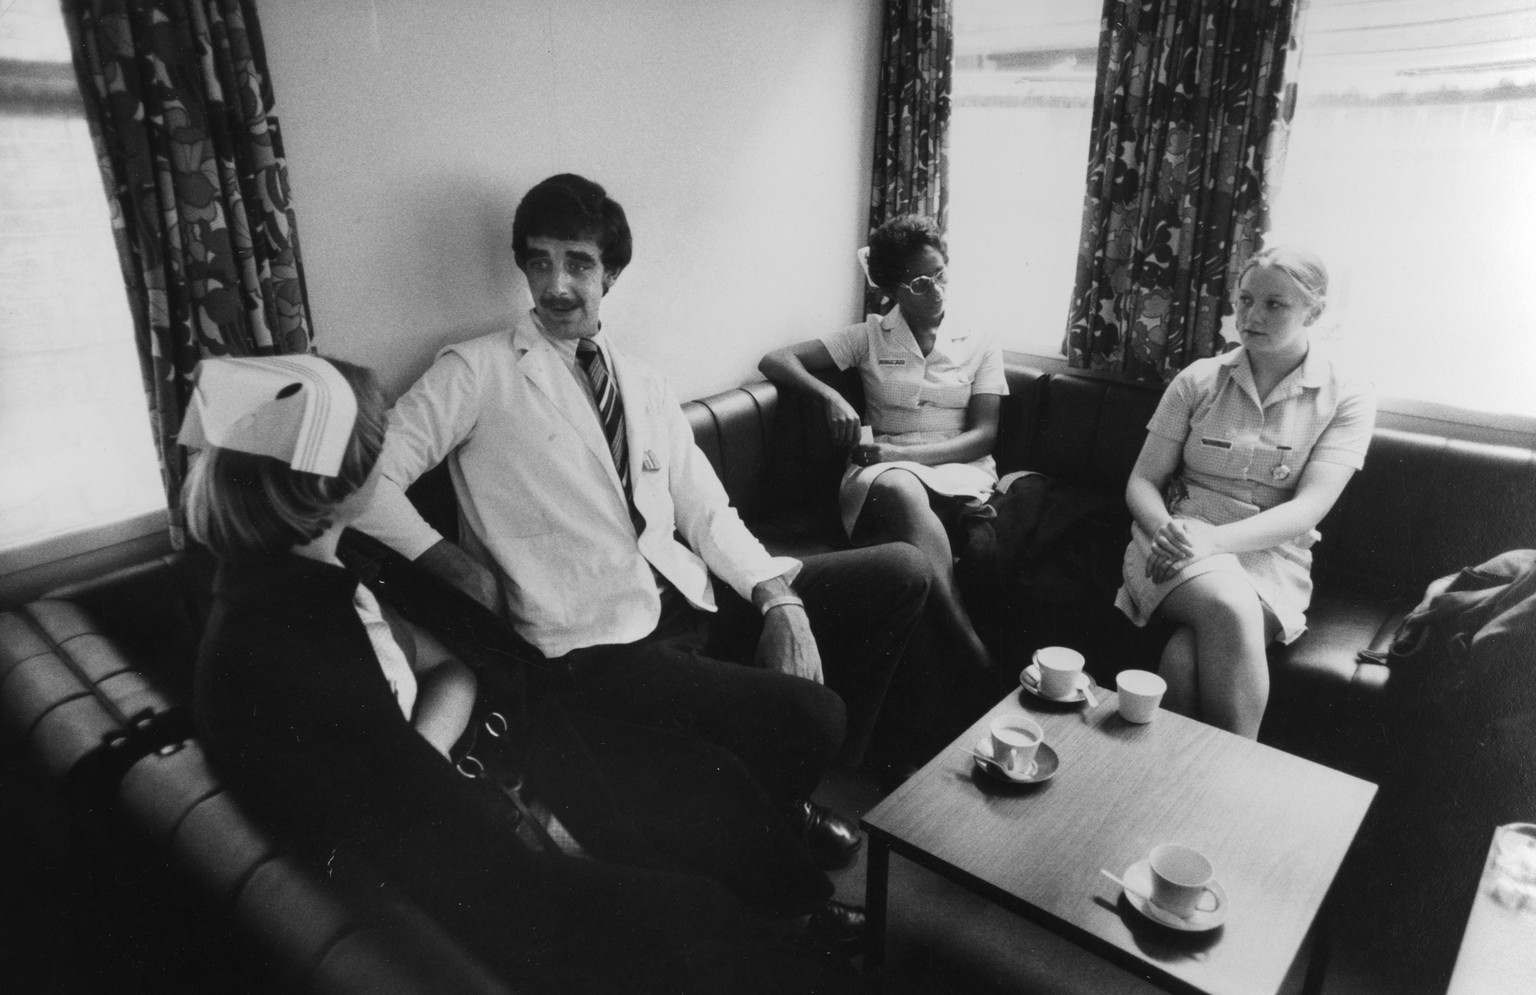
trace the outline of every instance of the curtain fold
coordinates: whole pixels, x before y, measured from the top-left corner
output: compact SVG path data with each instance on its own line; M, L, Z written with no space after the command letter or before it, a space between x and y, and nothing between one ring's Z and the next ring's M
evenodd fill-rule
M312 333L286 168L254 0L65 0L63 5L82 95L108 198L171 515L172 540L179 548L183 540L180 491L186 468L185 455L175 442L191 391L190 373L202 356L298 353L309 351Z
M1295 89L1288 77L1294 70L1300 0L1106 0L1102 23L1083 223L1065 349L1070 366L1117 371L1130 379L1166 382L1191 361L1221 352L1220 328L1236 272L1259 245L1267 224L1267 204L1281 167Z
M948 193L948 135L952 81L952 0L885 0L881 65L877 102L869 226L871 232L889 218L908 212L934 217L941 230L947 229ZM882 298L878 291L866 287L866 312L878 311Z

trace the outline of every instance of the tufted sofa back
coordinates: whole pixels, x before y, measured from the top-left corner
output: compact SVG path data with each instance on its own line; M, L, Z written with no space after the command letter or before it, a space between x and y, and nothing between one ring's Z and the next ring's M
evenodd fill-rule
M1511 549L1536 546L1536 449L1461 442L1445 436L1377 428L1363 470L1353 478L1340 501L1318 527L1324 538L1315 550L1317 572L1330 583L1380 595L1416 598L1430 580ZM1022 469L1035 470L1108 491L1122 492L1145 437L1145 428L1161 396L1160 387L1125 383L1088 374L1050 373L1010 362L1008 372L1011 395L1005 402L997 456L1000 472Z
M1377 428L1365 465L1319 528L1325 539L1317 548L1317 566L1330 580L1359 590L1417 598L1430 580L1485 561L1508 549L1536 547L1536 450L1465 442L1442 436Z

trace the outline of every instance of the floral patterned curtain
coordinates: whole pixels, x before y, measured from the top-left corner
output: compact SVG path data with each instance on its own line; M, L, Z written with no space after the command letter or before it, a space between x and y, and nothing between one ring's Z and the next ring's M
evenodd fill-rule
M1133 380L1167 381L1191 361L1220 352L1220 320L1230 310L1229 288L1242 263L1256 250L1267 225L1267 199L1281 166L1294 90L1286 78L1294 61L1298 0L1106 0L1102 24L1086 200L1066 345L1070 366L1118 371Z
M885 7L869 222L871 231L890 218L907 212L932 216L943 231L947 226L948 194L948 134L952 80L952 0L886 0ZM882 298L878 291L866 289L866 311L878 311Z
M171 514L173 543L182 544L180 490L186 467L185 455L175 442L191 390L190 373L202 356L301 353L310 349L311 328L287 176L254 0L64 0L77 71L109 202Z

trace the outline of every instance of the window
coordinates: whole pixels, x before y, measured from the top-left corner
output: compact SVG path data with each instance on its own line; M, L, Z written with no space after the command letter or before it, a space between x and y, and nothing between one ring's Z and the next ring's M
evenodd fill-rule
M1536 9L1516 0L1459 0L1454 4L1426 4L1412 0L1312 0L1303 24L1298 99L1285 165L1272 210L1272 238L1306 243L1324 255L1335 283L1325 331L1332 348L1370 373L1383 396L1416 399L1480 411L1536 417L1536 246L1529 236L1536 223Z
M1333 279L1330 308L1318 335L1333 351L1374 378L1382 395L1454 420L1499 424L1536 417L1536 242L1525 236L1536 226L1536 7L1519 0L1462 0L1454 4L1406 0L1308 0L1302 21L1297 106L1272 205L1270 242L1295 241L1314 247L1328 263ZM1011 349L1058 356L1067 319L1084 191L1101 7L1099 0L954 0L955 62L950 164L952 289Z
M100 175L82 109L58 0L15 0L0 9L0 291L0 551L14 551L82 530L138 518L165 507L124 289ZM0 571L32 565L26 558L8 555Z
M1101 12L1100 0L954 0L955 61L950 140L951 201L948 234L951 256L951 295L976 324L994 330L1001 347L1050 356L1060 355L1069 311L1084 198Z

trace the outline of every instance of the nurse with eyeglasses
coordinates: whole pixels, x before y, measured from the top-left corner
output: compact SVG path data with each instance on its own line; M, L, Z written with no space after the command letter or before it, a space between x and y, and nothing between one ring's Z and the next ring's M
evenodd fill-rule
M839 496L843 525L855 545L901 540L916 546L933 564L934 584L930 597L957 659L981 671L993 667L992 655L977 634L955 586L952 550L945 524L967 505L987 500L998 478L992 457L1002 399L1007 389L1001 352L991 338L951 315L947 294L948 246L934 221L919 215L902 215L880 225L858 257L867 281L894 304L884 315L871 314L858 324L769 353L758 366L762 373L782 388L808 394L822 401L832 438L850 453ZM815 374L857 367L864 388L867 425L846 398Z

